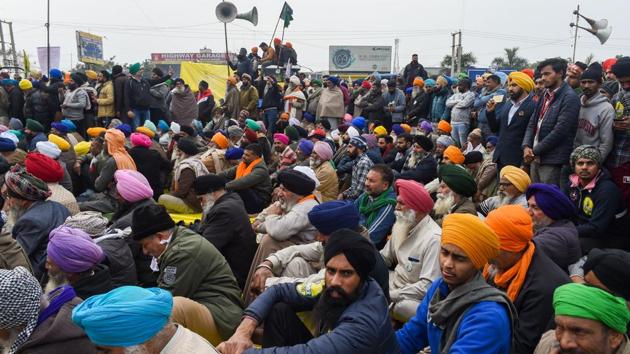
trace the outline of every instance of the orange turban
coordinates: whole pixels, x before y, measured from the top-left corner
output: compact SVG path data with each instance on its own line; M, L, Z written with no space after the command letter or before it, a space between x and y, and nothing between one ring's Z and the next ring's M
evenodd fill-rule
M95 138L96 137L100 136L102 133L106 132L107 129L102 127L91 127L93 128L88 128L87 131L88 136Z
M223 134L219 133L215 133L212 138L211 141L215 143L220 149L227 149L229 144L227 139Z
M443 156L448 157L449 160L456 164L460 164L464 163L465 159L465 157L461 151L460 149L453 145L451 145L444 150L443 155Z
M469 214L462 214L456 213L447 215L443 220L442 231L441 244L451 244L456 246L463 250L474 265L478 269L484 266L489 260L494 258L498 255L499 249L499 242L497 236L491 228L483 222L476 216Z
M439 129L449 134L451 133L452 129L450 123L444 120L440 120L438 124L438 129Z
M421 88L425 87L424 86L424 81L421 77L418 77L414 78L412 85Z
M412 129L408 124L400 124L400 127L406 132L404 133L410 134Z
M532 218L523 206L519 205L504 205L490 212L485 220L486 224L496 233L499 239L500 249L509 252L519 252L527 246L533 237L533 229Z

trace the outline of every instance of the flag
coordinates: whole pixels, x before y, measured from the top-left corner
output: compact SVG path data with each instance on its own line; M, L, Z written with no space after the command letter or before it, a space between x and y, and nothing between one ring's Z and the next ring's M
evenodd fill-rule
M23 50L23 55L24 65L25 75L28 75L30 72L30 62L27 54L25 50Z
M293 15L293 11L292 9L287 2L285 2L282 9L280 17L280 19L283 19L284 25L283 23L284 28L288 27L293 18L292 13Z

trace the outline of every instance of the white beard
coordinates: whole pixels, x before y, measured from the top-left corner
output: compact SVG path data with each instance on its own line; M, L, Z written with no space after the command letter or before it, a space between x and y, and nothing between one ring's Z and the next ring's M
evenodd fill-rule
M59 287L60 286L67 284L68 282L64 274L60 273L56 275L52 275L49 271L48 276L49 279L44 289L44 294L48 294L53 290Z
M124 353L127 354L149 354L149 352L147 348L144 345L140 344L141 345L136 345L124 348Z
M203 206L202 215L202 219L205 219L209 212L211 210L215 203L214 201L209 201L204 205Z
M282 210L286 213L287 213L297 204L297 200L287 201L283 200L279 200L279 205Z
M435 202L433 210L434 210L435 214L440 216L448 214L455 203L454 197L452 193L444 194L438 193L436 202Z
M309 163L310 168L314 170L322 164L322 161L320 159L316 159L310 158Z
M392 228L392 239L398 240L396 246L397 249L401 242L407 238L409 234L409 232L416 224L415 217L416 219L416 211L409 209L404 211L395 210L396 221Z
M512 199L510 196L502 192L497 192L497 194L499 201L499 206L509 205Z

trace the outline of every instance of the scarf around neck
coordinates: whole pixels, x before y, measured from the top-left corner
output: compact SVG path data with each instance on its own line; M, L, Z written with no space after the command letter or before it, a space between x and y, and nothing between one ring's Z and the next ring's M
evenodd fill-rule
M241 161L238 166L236 172L236 179L246 176L252 172L253 168L257 166L262 160L262 157L259 157L251 162L249 165L246 165L244 161Z
M493 281L496 286L501 289L505 289L508 296L512 302L515 302L525 281L525 279L533 257L535 249L534 243L530 241L520 260L509 269L502 273L496 273L494 276ZM486 264L483 271L483 275L486 280L491 278L489 266L490 265Z
M64 285L55 289L47 295L49 301L49 305L41 312L38 318L37 325L39 325L44 322L48 318L57 314L63 305L64 305L76 297L76 294L72 286L68 285Z
M367 215L365 227L369 228L379 213L380 209L388 205L393 205L395 206L397 202L395 198L391 196L392 191L394 190L390 187L382 193L371 201L369 194L365 193L360 197L359 202L359 210L362 215Z

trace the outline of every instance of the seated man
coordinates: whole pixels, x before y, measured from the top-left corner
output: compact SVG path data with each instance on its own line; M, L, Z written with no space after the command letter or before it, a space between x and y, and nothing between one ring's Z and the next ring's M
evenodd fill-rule
M102 294L107 292L114 288L108 266L100 263L105 259L105 255L101 247L96 244L89 235L81 230L62 225L51 231L47 248L46 268L49 276L49 284L53 289L66 283L72 286L78 297L85 299L93 295Z
M308 214L317 203L313 194L316 185L314 180L305 174L294 169L288 169L280 172L278 179L280 184L278 196L279 200L268 207L259 214L252 225L252 229L258 233L264 234L261 240L251 265L244 293L246 303L251 302L250 293L251 279L256 267L269 255L286 247L298 244L305 244L313 242L315 238L315 229L308 220Z
M172 354L184 352L188 353L209 354L217 353L213 346L202 337L181 325L176 324L169 319L173 306L173 297L168 291L158 288L152 288L146 289L134 286L128 286L115 289L105 294L93 296L77 306L72 313L72 321L78 326L85 331L90 340L96 345L99 351L110 353L132 352Z
M192 214L201 212L201 206L194 191L193 185L196 178L208 174L208 171L198 155L199 151L195 143L189 138L180 138L177 142L177 147L176 151L179 161L174 170L171 188L169 193L163 194L158 198L158 203L165 206L168 211L173 213Z
M213 244L225 258L236 278L240 288L244 288L247 275L257 248L256 235L250 224L250 220L240 197L235 193L225 191L226 181L224 177L212 174L197 177L194 184L194 188L203 208L203 216L198 231L201 235Z
M434 218L439 226L442 222L442 220L447 214L464 213L477 215L474 203L472 202L471 197L477 192L477 186L471 175L462 167L457 165L445 164L440 167L438 173L438 177L440 181L437 195L437 199L433 208Z
M491 211L503 205L519 205L526 209L528 205L525 191L531 183L531 180L528 174L520 168L509 165L502 168L499 174L499 187L496 196L492 196L479 204L478 209L481 214L485 216Z
M314 171L319 183L317 190L321 195L322 202L336 200L339 189L339 182L337 174L330 160L333 158L333 150L327 142L319 141L314 144L313 152L310 157L310 168Z
M242 311L239 287L225 259L212 244L199 235L186 228L175 225L163 206L157 205L148 205L135 210L132 217L132 238L141 245L144 253L153 257L152 269L159 272L157 283L159 287L168 290L175 296L172 317L173 321L182 325L205 338L212 343L217 344L231 335L238 324Z
M290 141L289 137L285 134L281 133L275 133L273 136L273 148L272 159L273 163L270 167L270 171L274 173L278 172L295 164L297 157L296 153L291 149L290 145Z
M225 160L225 153L229 145L228 139L219 131L212 136L211 140L208 144L208 150L199 157L209 172L210 173L219 173L229 168L226 158Z
M561 286L555 290L553 298L553 306L555 313L555 330L550 330L543 335L534 353L539 354L570 353L628 353L630 346L626 333L630 319L630 312L624 300L596 287L572 283Z
M30 174L20 165L15 165L10 171L5 174L5 183L2 188L6 193L5 211L7 209L8 224L13 224L12 235L27 254L32 266L34 275L39 279L45 274L46 249L48 242L48 236L53 229L62 224L70 214L64 206L56 202L45 200L50 196L50 192L45 182Z
M510 353L512 342L512 329L516 324L516 314L509 298L501 291L487 284L479 270L492 258L498 254L499 244L496 234L476 216L465 214L454 214L445 216L442 228L440 259L441 278L435 279L417 310L416 315L395 334L403 354L415 354L429 346L432 353ZM475 242L471 242L471 237L475 237Z
M569 197L577 208L578 215L575 222L578 230L582 251L585 254L593 248L609 248L630 249L630 240L627 236L630 229L630 218L620 190L611 179L609 174L602 166L602 158L596 146L583 145L576 148L570 156L571 165L576 173L570 176L570 186Z
M359 218L358 211L352 203L347 201L331 201L315 206L308 214L310 223L317 229L316 234L317 241L307 244L290 246L272 254L268 257L257 267L253 277L251 290L256 296L269 287L279 283L294 282L315 283L324 280L325 270L323 259L325 247L329 237L332 233L340 229L350 229L360 233L364 237L368 238L367 230L359 224ZM376 254L377 261L374 269L370 274L379 284L387 296L389 295L388 278L387 268L380 254Z
M250 144L245 147L241 161L238 165L219 173L230 181L226 185L226 190L237 192L243 201L248 214L253 214L261 212L271 199L271 184L267 167L262 157L262 151L260 145L256 144Z
M59 184L64 174L64 170L58 162L47 156L38 152L31 152L26 157L24 164L28 172L46 182L51 193L50 197L46 200L57 202L67 208L71 215L76 215L79 211L79 207L73 194L68 190Z
M324 260L326 268L325 281L314 284L304 284L285 283L273 286L261 294L246 310L242 321L235 333L229 340L221 344L217 349L223 353L240 353L246 349L248 353L261 352L276 352L281 346L287 352L348 353L399 353L388 313L386 299L379 285L368 275L376 263L374 247L368 240L356 232L342 228L331 235L324 250ZM256 327L264 322L262 350L253 349L251 338ZM305 326L295 311L311 310L315 327L314 334Z
M497 185L497 168L496 163L493 162L491 158L485 158L481 152L477 151L471 151L465 155L464 165L471 173L477 185L477 192L473 198L473 202L481 202L490 197L496 195Z
M437 163L431 152L433 149L433 144L430 138L423 135L416 135L414 138L412 148L409 153L408 153L400 173L395 176L399 179L403 179L414 180L423 184L427 184L436 178L437 174Z
M582 267L583 273L581 279L573 281L575 282L582 282L599 288L620 297L624 298L626 302L630 302L630 289L627 285L630 281L630 253L622 250L614 249L594 249L589 252L587 259Z
M96 350L82 330L72 323L71 316L72 310L82 301L76 295L72 287L66 286L56 289L47 296L43 294L37 279L23 267L17 267L12 270L0 269L0 350L5 353L65 353L94 354Z
M424 297L433 280L439 277L440 273L439 266L440 239L441 229L433 220L429 214L433 207L433 201L428 193L419 182L407 180L397 180L395 186L398 194L396 209L396 222L392 229L392 235L380 253L389 269L393 269L389 274L392 317L401 322L405 322L415 315L416 309Z
M383 164L378 164L373 166L369 171L365 180L365 191L354 202L359 212L360 219L359 223L367 229L371 240L377 249L382 249L386 242L389 234L395 221L394 211L396 203L396 196L393 189L393 185L394 177L392 169Z
M72 178L70 175L70 171L71 171L74 164L69 165L61 159L62 150L59 147L59 146L49 141L45 141L41 142L38 142L35 150L30 152L37 152L47 156L56 161L62 168L62 176L60 179L59 184L64 188L70 192L72 192L74 188Z
M537 248L541 250L563 270L568 271L569 266L577 262L582 255L577 230L571 220L576 214L575 207L569 198L555 185L536 183L529 186L526 191L526 195L529 205L528 210L534 225L534 234L533 241Z
M134 210L142 206L156 204L153 198L154 193L146 177L138 171L130 170L117 170L114 175L116 194L117 208L111 218L111 228L123 230L131 226L132 222L132 215Z
M533 234L532 220L526 209L518 205L505 205L490 212L485 220L486 224L496 233L499 239L500 249L498 256L489 260L489 264L484 269L484 276L490 284L505 292L515 306L518 317L518 326L513 332L514 340L512 353L532 353L541 336L548 328L553 315L552 302L553 291L560 285L570 282L568 275L540 250L536 248L535 244L531 241Z

